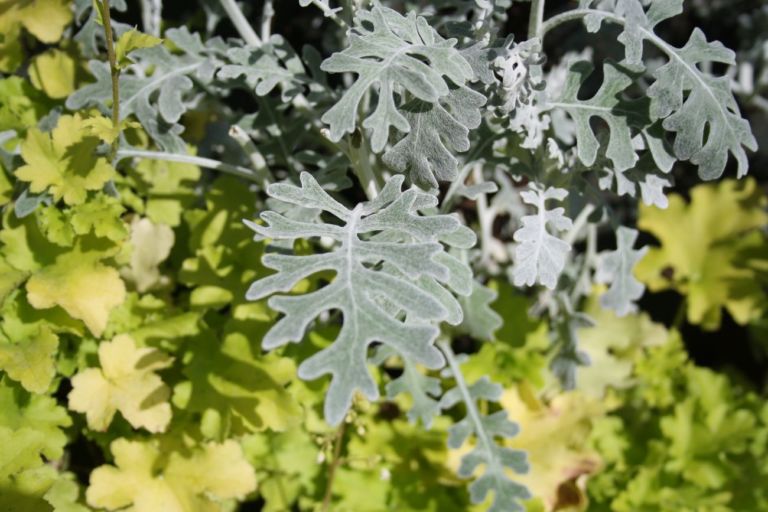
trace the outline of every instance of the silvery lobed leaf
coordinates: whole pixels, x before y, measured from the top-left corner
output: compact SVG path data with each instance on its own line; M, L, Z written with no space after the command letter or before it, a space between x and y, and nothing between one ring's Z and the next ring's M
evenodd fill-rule
M643 139L661 168L667 173L670 169L670 161L666 156L662 134L650 129L647 100L629 100L622 97L622 93L634 82L628 70L608 60L603 67L603 83L593 97L587 100L580 100L578 96L583 84L588 80L594 68L589 61L578 61L571 65L561 94L557 100L549 102L548 107L563 109L574 120L577 146L579 158L584 165L593 166L600 150L600 141L591 123L593 117L600 117L608 127L609 133L605 154L611 161L615 170L621 172L633 167L639 159L633 143L633 131L642 132Z
M605 308L611 309L620 317L636 311L637 307L635 301L642 297L645 288L633 275L634 266L648 252L648 247L644 247L638 250L632 249L638 238L638 230L621 226L616 232L617 247L615 251L605 252L600 255L596 278L597 283L610 284L609 290L600 297L601 305Z
M279 86L282 93L282 100L288 102L301 92L307 81L306 73L301 60L281 35L272 35L269 40L258 47L241 46L228 49L226 53L228 64L223 65L216 75L219 80L232 80L242 76L249 87L253 88L258 96L268 95L272 90Z
M197 103L200 94L194 91L194 83L209 84L213 79L218 63L218 54L223 50L217 39L207 46L202 43L198 34L192 34L186 28L166 30L165 37L181 50L180 54L171 53L164 45L135 51L132 55L137 62L137 66L130 66L130 72L123 72L120 77L120 116L122 120L133 114L148 133L163 150L174 153L186 153L186 145L180 136L184 129L179 123L182 115ZM110 69L107 63L94 60L89 63L90 72L96 77L96 82L84 86L73 93L66 101L67 109L78 110L95 105L106 110L105 104L111 102L112 96Z
M536 214L523 217L521 221L522 226L514 234L513 238L518 244L515 250L515 263L512 269L513 279L516 286L531 286L538 282L553 290L565 264L567 255L571 248L567 243L552 234L569 229L572 225L572 221L563 215L564 209L560 207L548 211L546 204L548 200L562 201L568 194L566 190L558 188L549 188L543 191L533 188L520 194L525 203L534 206L537 210Z
M578 367L590 364L589 356L578 348L579 344L578 331L584 327L590 327L595 324L588 315L575 311L569 297L565 294L559 294L555 299L558 306L556 314L551 318L551 334L558 349L551 361L550 366L553 373L560 382L563 388L567 390L575 389Z
M460 477L468 478L472 476L480 465L484 467L480 475L469 486L471 502L475 504L483 502L489 493L493 493L493 500L488 512L521 512L525 510L520 502L532 496L526 487L511 480L506 472L509 468L519 474L528 473L529 467L525 452L504 447L497 443L495 437L506 438L514 437L519 431L519 427L508 419L506 411L502 410L486 415L481 413L476 402L482 400L497 402L502 394L502 387L483 377L467 387L463 382L463 377L459 374L458 363L453 363L451 368L458 385L446 392L440 402L441 409L449 409L463 402L467 410L467 415L449 428L448 442L449 448L458 449L472 436L476 437L474 447L462 457L458 473Z
M412 405L406 414L409 422L414 423L420 420L425 428L429 429L435 417L439 415L441 411L439 401L442 390L440 379L424 375L414 363L407 359L403 359L403 368L402 374L387 384L386 389L388 398L393 399L402 392L411 395ZM381 347L376 357L380 361L395 353L387 347Z
M457 87L451 83L449 93L432 103L416 99L404 105L401 110L410 126L410 131L398 142L385 152L383 159L387 165L398 172L409 173L411 182L425 189L437 188L439 181L451 181L458 176L458 161L452 154L469 150L470 146L469 134L470 130L478 127L482 119L480 109L485 103L485 97L467 87Z
M668 206L668 199L663 189L673 186L671 175L662 174L649 154L644 154L632 170L618 171L607 161L603 166L598 158L600 176L598 180L598 185L601 190L609 190L615 187L616 193L621 196L637 197L639 192L639 196L646 205L659 207L663 209Z
M747 120L741 117L740 110L731 90L729 77L712 75L701 70L713 64L735 65L735 54L718 42L708 42L700 29L694 29L687 43L681 48L674 47L659 37L654 30L659 23L681 13L683 8L683 0L580 0L580 8L596 7L595 12L586 18L588 29L597 30L603 20L623 25L624 30L619 39L625 46L626 63L631 66L641 67L644 42L652 43L666 56L667 62L653 71L654 81L646 92L651 99L651 116L655 119L663 119L663 128L675 133L674 152L679 159L688 160L699 168L698 173L701 178L707 180L715 179L722 175L730 153L736 158L738 177L746 175L748 168L746 149L756 151L757 143Z
M321 68L328 73L356 73L357 79L334 106L323 115L322 120L329 125L331 140L338 141L346 133L351 133L355 130L359 106L365 95L375 86L378 98L375 109L363 120L363 127L371 133L371 148L377 153L383 150L388 140L390 126L404 133L411 131L411 124L399 110L397 97L407 92L422 102L435 103L439 98L449 94L451 84L462 86L473 77L473 70L455 47L456 39L443 39L423 18L412 13L404 16L389 8L376 5L369 11L361 9L356 12L354 27L349 31L349 46L324 61Z
M459 299L464 312L464 317L463 321L459 327L459 330L479 340L489 341L494 338L494 334L503 324L502 318L490 306L496 299L498 295L497 292L475 281L473 285L472 293L468 296Z
M438 369L444 362L442 355L433 345L441 321L461 323L461 307L449 290L462 294L471 293L472 274L469 267L446 252L443 244L464 248L474 245L475 237L471 230L461 225L457 217L448 215L419 215L420 211L436 206L437 198L414 188L401 192L403 176L391 177L377 198L348 209L327 194L309 173L301 173L301 187L288 184L273 184L267 190L271 197L300 207L319 209L336 218L338 223L316 223L293 220L269 210L260 215L265 225L247 222L259 237L281 242L315 238L333 239L335 246L327 252L307 255L268 253L262 259L263 265L278 271L253 283L246 294L251 301L269 297L269 307L283 314L262 340L263 348L269 349L301 340L309 324L324 311L337 310L343 315L341 330L333 344L303 362L299 368L299 376L304 379L314 379L327 373L332 376L325 403L325 415L328 423L336 424L342 420L357 389L370 399L378 398L378 389L366 367L368 346L375 341L393 348L402 358ZM304 294L286 295L301 280L325 270L336 274L328 285Z

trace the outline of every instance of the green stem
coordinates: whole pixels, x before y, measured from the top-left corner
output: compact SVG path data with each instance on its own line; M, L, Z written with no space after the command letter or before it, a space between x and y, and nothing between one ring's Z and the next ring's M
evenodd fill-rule
M323 512L329 511L332 497L332 489L337 468L342 463L341 452L346 422L343 419L337 430L334 441L334 449L333 458L328 469L328 479L324 496L321 508Z
M539 37L542 29L544 14L545 0L531 0L531 8L529 20L528 35L528 39Z
M120 118L119 85L119 79L120 71L117 65L115 52L109 0L101 0L100 8L105 34L106 45L110 69L112 88L112 120L113 126L118 135L115 138L111 146L110 155L110 160L114 160L119 144Z
M262 45L262 41L247 20L235 0L219 0L222 6L240 35L247 44L251 46L258 47Z
M123 149L116 152L116 161L126 158L141 158L155 160L169 161L190 164L205 168L219 171L241 177L257 183L261 181L259 176L252 170L244 167L229 164L213 159L188 155L161 152L145 150L129 150Z

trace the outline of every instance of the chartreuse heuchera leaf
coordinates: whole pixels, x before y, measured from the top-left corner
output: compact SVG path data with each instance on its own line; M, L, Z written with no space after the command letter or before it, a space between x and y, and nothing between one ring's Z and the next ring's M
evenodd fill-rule
M661 246L651 248L637 266L637 276L653 291L675 289L687 297L687 320L709 330L717 329L721 324L722 308L726 308L737 323L744 324L760 317L766 309L766 295L760 280L760 268L764 266L767 243L765 234L760 231L768 222L764 209L766 198L753 179L740 182L729 180L717 185L699 185L692 190L689 204L681 196L674 194L669 196L669 207L665 210L641 206L638 227L655 235Z
M0 368L12 379L18 382L28 391L36 393L44 393L49 387L56 374L55 357L59 344L59 338L46 325L36 329L32 328L18 336L19 339L14 340L17 336L8 337L0 330Z
M46 309L59 306L72 317L83 321L92 334L99 337L106 327L110 311L123 302L126 292L125 286L116 269L101 262L103 254L77 250L59 255L52 265L47 266L34 274L26 283L27 295L30 304L38 309Z
M22 470L36 468L42 466L45 460L53 461L59 459L63 454L67 438L62 429L71 425L71 421L64 408L58 406L52 397L28 393L19 386L10 382L4 377L0 377L0 436L0 482Z
M269 298L270 307L284 314L264 337L262 346L268 349L301 340L310 322L323 311L338 310L344 315L342 328L333 344L302 363L299 369L299 377L311 380L329 372L332 377L325 404L325 418L333 425L342 420L351 403L354 392L358 390L370 399L378 398L378 390L366 367L368 346L375 341L391 346L399 355L432 368L440 368L444 362L442 355L432 344L438 333L437 323L444 321L458 325L462 318L460 306L449 290L462 294L472 293L471 269L445 251L443 244L466 248L475 244L474 234L450 215L419 215L419 211L435 206L436 198L415 188L402 192L403 176L392 177L378 197L349 209L328 195L308 173L302 173L300 187L287 184L274 184L267 191L274 198L298 206L321 209L337 218L342 225L297 221L273 212L263 212L260 217L267 224L247 223L259 237L278 241L328 237L337 244L331 252L303 256L272 253L264 255L262 264L279 272L254 282L246 295L253 300L292 290L301 280L322 271L332 271L336 274L329 285L302 295L280 295Z
M92 473L86 497L89 506L111 510L187 512L197 511L222 512L230 509L226 501L244 497L256 488L256 479L253 469L244 458L242 450L236 441L228 440L222 443L207 443L200 446L182 451L173 451L157 441L132 441L122 438L112 442L111 447L115 466L105 465L98 468Z
M565 189L555 188L540 190L535 188L521 193L522 200L527 204L534 206L538 212L534 215L525 216L521 219L522 227L514 233L514 240L519 243L515 251L515 264L512 268L512 276L516 286L526 285L530 286L538 282L551 289L555 288L558 278L564 267L570 247L567 243L553 235L572 227L572 221L564 215L564 210L561 206L549 211L546 203L551 200L561 201L569 194Z
M71 116L62 116L51 134L46 134L35 128L29 130L21 149L26 164L15 171L16 177L30 184L30 191L34 193L48 192L56 200L63 199L66 204L73 205L84 203L88 190L100 190L108 180L114 176L115 171L106 158L98 156L95 151L100 142L98 138L89 135L85 127L85 120L79 113Z
M171 409L168 401L170 390L155 372L170 365L173 360L161 351L150 348L138 348L132 338L127 335L119 335L111 341L100 344L98 352L100 368L88 368L80 372L72 378L72 390L69 395L69 408L85 414L90 428L101 432L108 428L118 410L134 428L143 428L151 432L163 432L171 419Z

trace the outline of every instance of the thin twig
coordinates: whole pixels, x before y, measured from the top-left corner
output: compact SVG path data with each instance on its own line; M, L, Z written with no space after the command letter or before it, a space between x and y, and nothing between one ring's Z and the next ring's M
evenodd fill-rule
M106 45L110 69L112 86L112 118L113 126L118 135L115 138L111 146L111 156L110 160L114 160L119 144L120 118L119 87L119 79L120 71L117 65L114 44L109 0L101 0L101 15L105 33Z
M181 154L144 150L128 150L125 149L117 151L116 160L118 161L125 158L141 158L191 164L201 167L219 171L241 177L257 183L261 181L259 175L252 170L247 168L222 162L214 159Z
M542 27L544 15L545 0L532 0L531 5L531 9L529 21L528 38L531 39L539 36Z
M222 6L240 35L248 45L258 47L262 45L262 41L249 23L241 10L235 0L219 0Z
M328 470L328 479L324 496L321 508L323 512L329 511L332 497L332 490L337 468L342 463L341 452L346 423L343 419L337 430L334 440L334 447L333 458L330 463Z
M275 14L273 0L265 0L262 11L261 26L260 33L261 31L261 38L262 42L268 41L271 36L271 31L272 21Z

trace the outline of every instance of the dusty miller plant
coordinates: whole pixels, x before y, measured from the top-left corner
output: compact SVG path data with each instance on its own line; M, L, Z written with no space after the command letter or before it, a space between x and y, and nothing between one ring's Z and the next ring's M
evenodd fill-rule
M270 272L253 283L247 298L267 301L279 318L262 340L264 350L302 341L317 322L338 326L329 345L300 363L297 375L303 379L331 378L325 401L325 420L334 425L343 421L358 394L375 401L380 393L370 367L399 364L403 372L385 387L389 397L405 392L413 398L408 417L428 427L440 412L461 406L466 416L450 429L449 445L457 448L470 438L473 447L463 458L459 475L475 479L469 490L474 503L492 497L490 511L516 511L531 493L513 479L529 467L524 453L503 447L501 439L516 435L517 426L495 405L501 389L486 378L466 383L451 342L459 333L490 341L503 321L489 307L496 293L483 285L490 276L505 279L539 297L534 310L552 324L552 369L566 387L578 386L578 366L589 363L578 347L577 328L592 322L577 306L596 282L605 285L600 304L622 316L634 310L644 288L631 273L645 253L628 217L614 214L618 197L633 206L639 201L663 207L676 162L688 162L703 180L719 179L731 159L740 178L748 172L748 151L756 151L757 143L735 100L733 71L721 76L707 70L736 66L734 53L695 28L682 48L670 44L656 31L659 24L683 12L683 0L580 0L576 8L545 17L545 0L531 0L527 39L516 41L503 31L511 0L457 0L397 2L400 12L379 1L298 0L337 27L332 50L307 48L298 53L278 34L271 33L272 2L266 2L258 34L233 0L208 1L212 24L227 16L241 36L233 41L173 28L161 35L174 45L136 49L118 74L113 66L94 59L89 68L97 80L68 97L68 108L96 107L111 113L116 126L132 115L156 144L157 151L134 149L122 134L112 148L114 158L152 158L192 163L249 179L262 214L245 221L269 246L260 263ZM252 92L259 106L256 112L223 111L218 141L204 157L186 154L180 117L206 99L227 97L235 88ZM544 55L547 37L565 23L581 24L585 31L599 33L609 25L620 29L617 41L609 34L605 43L623 46L623 59L594 66L589 49L577 48L558 61ZM85 0L76 7L82 26L77 37L95 47L97 17ZM143 2L145 31L159 36L159 2ZM598 252L597 232L610 232L614 244ZM128 29L116 23L118 35Z

